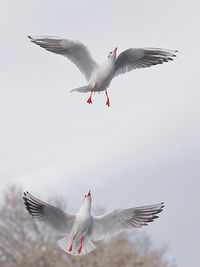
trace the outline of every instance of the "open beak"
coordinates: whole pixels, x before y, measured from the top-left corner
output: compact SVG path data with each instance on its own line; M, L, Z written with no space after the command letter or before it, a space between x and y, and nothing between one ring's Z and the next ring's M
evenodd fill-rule
M91 196L90 189L87 196L90 197Z
M113 52L114 54L117 50L117 46Z

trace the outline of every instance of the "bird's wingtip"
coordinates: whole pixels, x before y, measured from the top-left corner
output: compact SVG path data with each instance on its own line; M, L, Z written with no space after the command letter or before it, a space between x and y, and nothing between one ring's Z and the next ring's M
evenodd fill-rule
M162 203L160 204L161 206L160 208L162 211L165 206L165 203L164 202L160 202Z

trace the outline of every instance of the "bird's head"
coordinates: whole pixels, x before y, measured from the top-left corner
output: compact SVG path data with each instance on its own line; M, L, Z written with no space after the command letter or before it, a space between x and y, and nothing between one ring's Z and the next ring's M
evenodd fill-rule
M108 56L109 59L114 59L115 61L116 57L117 46L112 53L111 51Z
M83 207L88 209L91 210L91 206L92 200L91 195L91 191L90 189L87 195L85 195L83 203Z
M89 194L85 195L85 200L88 199L86 200L91 200L91 192L90 191L91 191L90 189L88 193Z

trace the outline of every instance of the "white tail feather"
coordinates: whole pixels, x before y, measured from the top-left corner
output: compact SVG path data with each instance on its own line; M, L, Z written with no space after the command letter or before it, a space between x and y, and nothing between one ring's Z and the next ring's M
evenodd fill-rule
M96 247L93 242L89 239L87 238L83 238L82 249L80 254L79 254L78 250L81 244L81 241L75 239L73 245L72 250L70 253L69 249L71 245L72 240L69 240L69 236L65 236L65 237L57 241L59 247L63 249L66 253L76 256L76 255L84 255L89 253L95 249Z
M89 87L85 86L81 86L83 87L79 87L72 90L69 92L74 92L75 91L84 93L87 92L91 91L92 90L87 88Z

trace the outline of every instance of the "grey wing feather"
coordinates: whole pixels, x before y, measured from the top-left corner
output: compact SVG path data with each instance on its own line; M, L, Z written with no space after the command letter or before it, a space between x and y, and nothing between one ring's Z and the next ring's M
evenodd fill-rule
M43 36L45 37L38 37L28 36L28 37L31 41L32 42L49 51L58 54L62 55L66 57L74 63L79 69L84 76L85 76L86 80L89 80L92 74L97 67L97 64L92 57L87 47L80 42L76 40L67 39L63 39L55 37Z
M121 232L125 230L129 230L135 228L139 228L143 226L148 224L150 222L154 221L154 219L158 218L157 214L161 212L163 210L164 204L165 203L161 203L159 204L146 206L126 209L118 209L101 216L93 217L93 222L91 232L92 239L95 241L101 240L112 236Z
M25 206L29 213L35 219L43 223L49 227L53 230L59 235L63 235L70 232L73 225L75 219L75 215L73 215L66 213L60 209L51 205L48 204L36 198L28 192L24 192L24 194L23 198Z
M114 77L120 74L126 73L138 68L144 68L154 66L152 65L162 64L165 62L171 61L176 55L175 53L179 51L173 50L169 50L157 48L142 48L144 49L138 48L131 48L122 52L117 58L115 63L115 67L114 71L113 76Z

